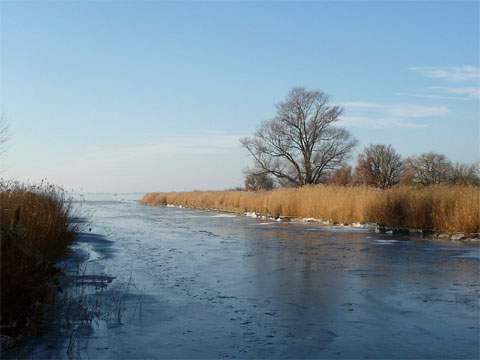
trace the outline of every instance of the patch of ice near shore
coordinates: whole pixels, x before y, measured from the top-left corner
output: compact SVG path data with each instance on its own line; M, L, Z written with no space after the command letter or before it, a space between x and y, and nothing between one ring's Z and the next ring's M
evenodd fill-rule
M213 215L209 217L218 218L232 218L237 217L237 215L231 214L215 214L217 215Z
M392 244L400 242L399 240L388 240L378 239L380 240L375 240L374 239L375 243L383 245L392 245Z
M320 220L313 218L302 218L301 221L305 223L314 222L320 222Z
M72 248L77 249L79 249L83 251L88 255L88 259L87 262L93 261L97 260L101 258L101 255L96 251L95 251L91 245L87 243L77 242L76 244L72 245Z
M255 212L245 212L245 216L255 218L259 217L258 216Z
M175 208L188 208L187 206L172 204L166 204L166 207Z

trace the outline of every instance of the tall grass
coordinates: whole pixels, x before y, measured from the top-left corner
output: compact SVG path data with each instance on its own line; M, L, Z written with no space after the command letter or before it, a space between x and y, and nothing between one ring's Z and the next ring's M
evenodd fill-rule
M51 281L58 272L55 264L65 253L69 245L75 239L76 227L72 223L72 214L69 202L65 200L63 191L58 187L44 183L38 186L27 186L14 183L0 183L0 244L1 248L0 279L1 294L0 299L1 317L0 322L2 335L16 335L30 330L34 331L41 317L42 304L50 300L53 294Z
M444 185L425 187L400 186L386 190L382 190L370 187L351 186L320 185L297 188L284 188L271 191L248 192L238 191L180 192L162 193L150 193L145 195L142 200L145 204L157 205L172 204L196 208L207 208L237 212L254 212L275 217L284 216L306 218L315 218L336 223L370 222L386 226L411 228L445 232L455 232L476 233L480 232L480 188L467 186L450 186Z

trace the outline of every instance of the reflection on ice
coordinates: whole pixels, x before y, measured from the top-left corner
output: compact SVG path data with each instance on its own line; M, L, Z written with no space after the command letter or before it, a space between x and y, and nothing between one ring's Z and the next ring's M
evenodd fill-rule
M456 257L463 258L469 258L476 259L480 260L480 249L475 249L467 251L462 254L458 255L456 255Z

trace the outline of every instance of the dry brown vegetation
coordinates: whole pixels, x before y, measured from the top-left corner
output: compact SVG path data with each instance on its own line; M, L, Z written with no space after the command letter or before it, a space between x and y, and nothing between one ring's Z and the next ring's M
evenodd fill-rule
M42 304L50 299L54 293L51 284L53 278L58 272L55 266L56 262L64 255L69 245L75 239L76 229L72 222L71 209L68 201L66 201L62 190L52 185L44 184L37 186L25 186L17 184L0 184L1 261L0 265L1 287L1 334L12 335L35 330L41 316Z
M480 188L472 186L455 186L441 185L425 187L401 186L385 190L370 187L352 186L318 185L295 188L285 188L269 191L248 192L242 191L225 191L153 193L146 194L143 198L144 204L157 205L173 204L196 208L206 208L237 212L254 212L275 217L284 216L303 218L314 218L337 223L376 223L380 225L448 232L478 233L480 229Z

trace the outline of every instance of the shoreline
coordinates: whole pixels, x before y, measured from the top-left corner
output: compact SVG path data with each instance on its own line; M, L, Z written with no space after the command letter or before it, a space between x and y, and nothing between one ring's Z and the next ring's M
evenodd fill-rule
M394 231L398 233L404 232L408 229L423 229L422 233L430 235L441 234L444 239L448 233L458 240L464 237L479 238L480 228L480 187L439 185L423 187L415 186L399 186L384 190L363 186L316 185L296 188L280 188L268 191L227 191L158 192L146 193L141 200L144 204L157 205L171 204L193 208L226 210L237 213L253 213L268 216L275 219L286 218L315 219L319 222L327 221L331 224L375 223L379 225L379 230Z
M356 229L363 229L391 235L404 236L414 236L426 240L445 240L470 244L476 244L480 245L480 238L479 234L466 234L459 232L448 233L444 232L438 232L427 229L420 229L380 225L376 223L363 223L359 222L347 223L333 223L329 221L315 218L306 218L286 216L280 216L276 217L254 212L244 212L237 210L217 208L195 207L183 205L179 205L171 203L156 205L146 203L142 200L138 201L146 206L159 206L171 208L199 210L216 212L267 220L277 222L303 224L313 223L325 226L333 226Z

